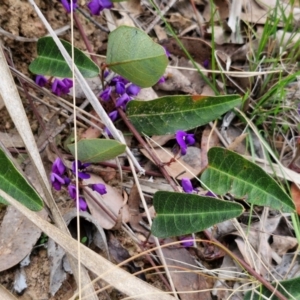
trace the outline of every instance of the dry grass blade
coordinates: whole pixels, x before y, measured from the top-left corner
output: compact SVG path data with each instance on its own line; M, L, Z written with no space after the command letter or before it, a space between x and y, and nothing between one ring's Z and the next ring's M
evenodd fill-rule
M12 300L17 300L17 298L1 285L0 286L0 297L1 299Z
M170 300L174 299L172 296L157 289L145 282L135 277L97 254L83 245L80 245L81 257L81 263L87 268L103 279L108 283L129 296L132 296L136 299L150 300L154 298L158 300ZM36 214L25 207L4 192L0 190L0 196L16 208L51 238L62 247L71 255L75 258L77 257L77 241L46 221L36 215Z

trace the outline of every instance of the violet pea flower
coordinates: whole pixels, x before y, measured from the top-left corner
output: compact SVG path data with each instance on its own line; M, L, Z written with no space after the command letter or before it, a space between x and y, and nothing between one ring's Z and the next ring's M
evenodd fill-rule
M62 161L59 157L57 157L52 166L52 171L50 175L50 180L52 185L54 189L58 191L61 190L61 186L66 183L65 179L63 178L63 174L64 174L66 169Z
M91 14L95 15L99 15L102 10L106 8L108 9L113 7L113 5L112 1L108 0L93 0L89 2L88 7L91 13Z
M192 247L194 244L194 240L192 236L187 236L189 237L181 237L180 239L181 241L181 245L184 247Z
M71 1L73 4L73 11L78 7L77 2L77 0L61 0L61 2L64 8L66 9L67 13L70 13L71 11Z
M58 156L53 163L52 168L52 172L55 173L59 175L63 175L66 169L66 168L62 161Z
M123 82L119 81L117 83L116 81L115 89L118 94L123 94L125 91L125 84Z
M170 56L170 52L165 48L167 47L163 47L165 51L166 56L169 58Z
M165 82L166 81L164 76L163 76L158 80L157 84L161 84Z
M59 175L56 173L52 172L50 175L50 177L51 183L54 189L58 191L61 190L61 186L66 183L65 182L64 179Z
M134 84L130 84L126 89L126 93L130 96L138 96L136 95L140 92L141 88L138 86Z
M208 197L212 197L216 198L216 195L214 194L210 191L209 191L204 195Z
M119 97L116 101L116 107L120 107L125 108L126 104L132 99L127 95L129 94L125 93L123 95Z
M205 59L203 62L203 66L205 69L209 69L209 66L210 64L208 59Z
M178 130L175 135L176 140L179 145L181 149L181 155L185 155L187 150L187 146L192 145L196 142L195 141L194 134L189 134L184 131L180 130Z
M96 184L92 184L88 186L92 189L92 190L97 192L101 195L103 195L107 193L106 188L106 186L104 184L100 183Z
M113 111L108 114L109 117L112 121L113 122L117 120L119 116L118 111L116 110Z
M46 85L47 81L47 79L42 75L37 75L35 78L35 83L41 87L44 87Z
M87 204L84 198L83 197L79 197L79 209L82 211L86 211L87 209Z
M82 162L78 160L78 170L77 174L80 179L88 179L90 178L90 174L84 172L80 172L80 170L82 170L89 166L91 164L87 163L80 163ZM73 174L77 175L76 174L76 167L75 160L72 164L72 170Z
M110 86L106 88L100 93L99 97L104 101L108 101L110 98L111 93L112 91L112 87Z
M72 184L71 183L68 187L68 191L70 196L72 199L76 199L76 186Z
M192 184L190 180L191 179L186 178L182 178L181 183L183 189L185 193L192 193L194 189Z
M70 89L73 85L73 83L71 79L66 78L62 80L56 79L54 80L52 84L52 92L57 95L59 96L62 94L66 94L70 92Z
M129 82L128 80L119 75L115 76L111 81L111 85L116 85L117 82L121 82L125 84L124 85L128 84Z

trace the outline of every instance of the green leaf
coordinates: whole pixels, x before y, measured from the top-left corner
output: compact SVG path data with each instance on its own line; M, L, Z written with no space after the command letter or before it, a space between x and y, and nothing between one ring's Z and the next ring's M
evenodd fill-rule
M152 234L157 237L162 238L187 234L195 232L201 231L213 225L238 216L243 213L243 206L237 203L225 201L211 197L206 197L190 194L171 192L159 191L154 194L153 204L157 215L153 221L152 228Z
M150 87L157 83L159 79L163 76L165 70L168 64L168 60L163 47L155 43L146 33L139 29L127 26L121 26L110 33L108 40L106 63L110 69L119 74L128 80L141 87Z
M300 277L296 277L298 278L295 278L283 281L280 281L280 285L276 285L278 284L276 283L271 284L280 292L289 300L300 299ZM245 295L244 300L252 300L269 299L276 300L280 299L276 296L272 295L272 293L267 289L263 286L259 286L261 287L257 288L258 292L262 292L260 294L265 296L267 298L262 298L259 294L253 293L249 290ZM285 290L289 292L285 292L285 291ZM282 284L283 288L281 286Z
M43 37L38 40L37 47L37 51L38 55L36 59L29 65L29 69L32 73L37 74L59 77L65 77L70 78L72 77L72 73L69 67L65 61L54 41L52 37ZM100 73L98 66L87 56L79 49L74 47L74 60L75 64L85 78L95 77ZM72 51L72 45L64 40L60 40L71 57Z
M31 210L36 211L40 211L43 207L43 202L38 194L35 190L24 177L14 165L12 161L8 157L0 147L0 189L2 190ZM8 203L0 196L0 202L6 204Z
M208 153L208 159L209 163L207 168L201 176L201 180L216 194L222 195L229 192L237 197L242 198L253 204L263 206L267 206L288 212L292 212L296 210L292 200L281 188L274 179L264 172L260 167L237 154L231 151L221 148L211 148Z
M178 130L188 130L205 124L217 118L223 114L241 103L241 97L237 95L215 96L204 96L196 95L192 96L188 95L180 95L175 96L166 96L150 101L130 101L126 108L127 115L135 127L138 131L148 135L161 135L174 133Z
M85 139L81 140L77 143L78 151L78 159L83 162L89 162L94 163L108 160L114 158L119 155L125 152L126 145L120 143L114 140L102 139ZM71 144L67 146L75 157L75 144Z

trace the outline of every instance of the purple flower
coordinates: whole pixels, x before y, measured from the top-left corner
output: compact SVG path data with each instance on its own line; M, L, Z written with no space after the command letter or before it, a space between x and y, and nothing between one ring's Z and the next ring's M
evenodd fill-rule
M119 76L115 76L111 81L111 85L116 85L117 82L121 82L124 83L125 86L128 82L129 84L129 81L121 76L117 75Z
M103 195L107 193L105 185L101 183L97 183L99 184L92 184L88 186L91 187L92 190L97 192L101 195Z
M66 169L61 159L57 157L52 166L52 171L50 175L50 179L53 187L55 190L61 190L61 186L66 183L65 179L62 177L65 172Z
M118 112L119 111L115 110L110 113L108 115L112 121L113 122L117 120L119 116Z
M118 98L117 97L116 103L116 107L123 107L123 109L126 105L131 99L128 95L129 94L125 93L123 95Z
M117 83L116 81L115 89L118 94L123 94L125 91L125 84L123 82L119 81Z
M41 87L44 87L46 85L47 81L47 79L42 75L37 75L35 78L35 83Z
M126 89L126 93L130 96L135 96L140 92L141 88L138 86L134 84L130 84Z
M112 91L112 87L108 86L110 87L105 88L100 94L99 96L103 101L107 101L111 98L110 97Z
M170 56L170 52L164 47L163 47L165 51L166 56L169 58Z
M61 0L62 5L63 5L67 12L68 13L72 12L71 11L71 6L70 2L72 1L73 5L73 12L77 7L77 0Z
M191 179L186 178L182 178L181 183L183 189L185 193L192 193L194 189L193 190L193 186L190 180Z
M79 209L82 211L86 211L87 209L87 204L84 198L83 197L79 197Z
M184 247L192 247L194 244L194 240L192 236L187 236L189 237L181 237L180 239L181 241L181 245Z
M72 80L68 78L64 78L62 81L65 85L66 89L68 89L68 92L65 93L68 93L69 91L69 89L73 87L73 81Z
M71 183L68 187L68 191L70 196L72 199L76 199L76 186L72 184Z
M212 197L216 198L216 195L209 191L205 194L205 196Z
M51 182L54 189L58 191L61 190L61 186L66 183L65 182L64 179L59 175L53 172L51 172L50 177Z
M112 135L108 128L106 127L105 126L104 131L107 135L107 136L111 136L112 138Z
M52 84L52 92L57 95L59 96L62 94L66 94L70 92L70 89L73 85L73 83L71 79L66 78L62 80L56 79L54 80Z
M63 175L66 169L65 166L62 161L59 157L57 157L52 166L52 172L57 174L59 175Z
M205 69L209 69L209 60L207 59L206 58L203 62L203 66Z
M99 15L102 10L106 8L108 8L108 9L113 7L113 3L109 0L93 0L89 2L88 7L93 15Z
M185 155L186 154L187 146L192 145L196 142L195 141L194 134L189 134L184 131L180 130L179 129L176 133L175 137L177 142L179 145L181 149L181 155Z
M157 84L161 84L165 82L166 81L164 76L162 76L157 83Z
M65 176L64 177L65 185L69 185L71 181L69 177Z
M84 173L85 172L80 172L79 170L83 170L91 164L87 163L83 163L82 165L81 161L78 160L78 171L77 174L80 179L88 179L90 178L90 174ZM76 173L76 167L75 160L72 164L72 171L75 175Z

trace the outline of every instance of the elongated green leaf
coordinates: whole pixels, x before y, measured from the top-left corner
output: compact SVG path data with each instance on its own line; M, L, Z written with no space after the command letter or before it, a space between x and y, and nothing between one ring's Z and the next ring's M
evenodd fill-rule
M208 159L209 163L207 168L201 176L201 179L214 193L222 195L229 192L238 197L243 197L250 203L262 206L267 206L289 212L295 211L295 208L292 199L285 193L272 177L267 174L258 166L239 155L231 151L221 148L211 148L208 153Z
M201 231L215 224L238 216L243 213L243 208L240 204L226 201L210 197L204 197L196 195L172 192L159 191L155 193L153 201L154 207L157 214L152 225L152 231L153 235L162 238L181 235Z
M300 277L296 277L298 278L289 279L291 280L280 281L280 285L275 284L271 284L279 291L289 300L300 299ZM270 291L263 286L259 288L257 288L257 290L259 294L248 291L245 295L244 300L254 300L267 299L278 300L278 297L274 296ZM267 298L261 298L260 294L265 296Z
M157 83L164 73L168 63L168 60L163 47L155 43L146 33L139 29L127 26L121 26L110 33L108 41L106 62L109 68L123 77L141 87L149 87Z
M78 151L78 159L83 162L94 162L94 163L108 160L114 158L119 155L125 152L126 145L120 143L114 140L102 139L85 139L81 140L77 143ZM75 155L75 144L69 144L68 147L73 155Z
M34 211L40 211L43 207L43 202L40 197L37 193L29 183L14 165L1 148L0 149L0 189L19 201L21 203L28 208ZM6 204L8 203L0 196L0 202Z
M150 101L130 101L128 104L126 109L128 117L138 131L150 135L158 135L171 134L180 129L185 130L191 129L205 124L217 118L223 114L241 103L241 98L237 95L215 96L213 97L196 95L192 96L186 95L181 95L179 96L166 96Z
M69 67L65 61L54 41L52 37L44 37L39 39L37 45L37 49L38 57L29 65L29 69L32 73L37 74L60 77L65 77L72 78L72 73ZM99 73L99 69L97 65L78 48L74 48L74 61L76 65L84 77L87 78L96 77ZM65 41L61 40L62 44L71 56L72 48L71 44Z

